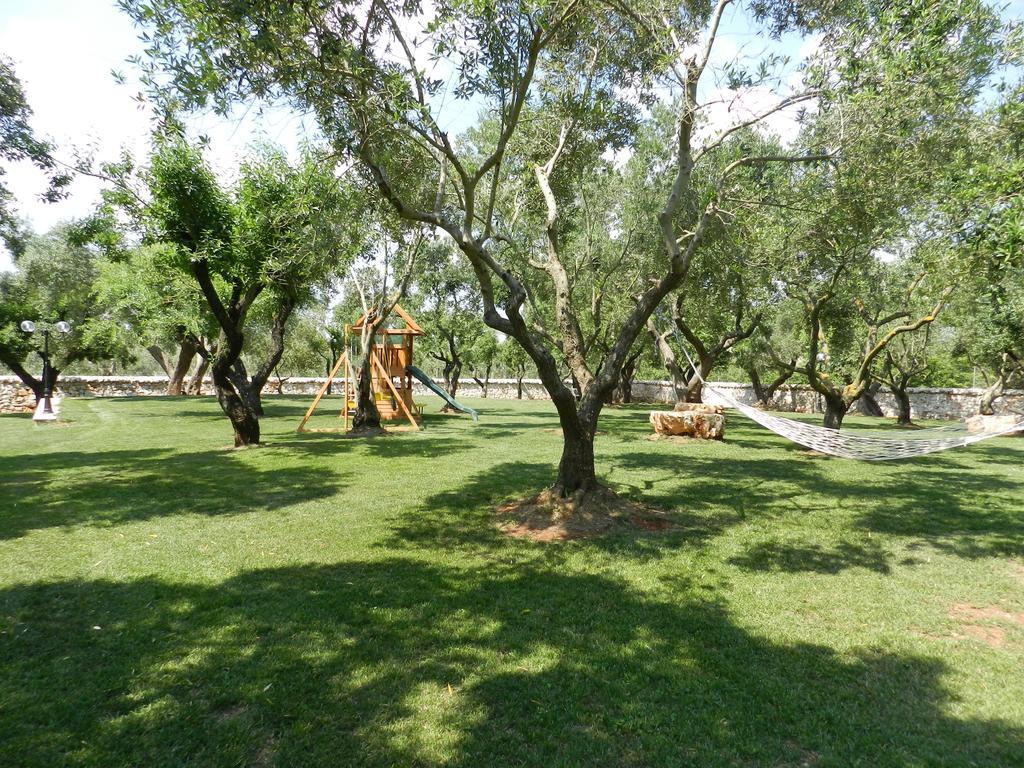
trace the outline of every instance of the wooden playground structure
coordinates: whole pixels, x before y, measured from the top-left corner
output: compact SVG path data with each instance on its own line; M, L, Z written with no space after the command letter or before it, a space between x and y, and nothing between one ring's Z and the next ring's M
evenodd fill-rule
M404 419L408 421L408 429L419 430L418 420L422 415L421 408L413 400L411 367L413 362L413 339L425 333L401 306L395 305L394 312L406 327L381 329L377 334L370 353L371 388L382 420L393 421ZM357 335L362 331L367 320L364 314L350 327L346 325L344 349L296 430L300 432L331 432L348 431L350 414L355 411L356 383L349 348L349 331ZM343 428L309 429L306 425L320 401L327 392L343 365L345 369L343 407L338 417L344 420Z

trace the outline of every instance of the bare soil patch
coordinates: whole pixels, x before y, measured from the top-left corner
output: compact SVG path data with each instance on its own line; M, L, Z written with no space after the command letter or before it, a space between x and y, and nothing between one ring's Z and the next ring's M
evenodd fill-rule
M958 603L953 605L948 614L949 618L963 622L960 632L954 632L952 636L956 639L964 639L969 638L981 641L994 648L1002 647L1006 639L1006 629L1001 626L993 625L992 622L1024 626L1024 613L1016 613L1004 610L998 606L989 606L979 607L964 603Z
M953 633L954 639L964 639L968 638L982 641L990 647L995 648L1002 647L1005 641L1005 632L1002 628L968 624L962 627L963 634L959 633Z
M951 618L963 620L994 620L1008 622L1024 626L1024 613L1015 613L1007 611L997 606L976 607L965 603L957 603L951 609L949 614Z
M591 538L615 531L630 530L659 533L671 530L676 526L662 512L621 497L607 488L599 487L589 492L563 499L555 490L549 489L528 498L509 501L498 506L495 510L499 528L509 536L543 542Z

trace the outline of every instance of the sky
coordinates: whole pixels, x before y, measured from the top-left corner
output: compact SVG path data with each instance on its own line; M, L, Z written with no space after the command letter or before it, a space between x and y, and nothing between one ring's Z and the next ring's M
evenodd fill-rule
M34 113L32 123L37 133L55 142L57 158L71 163L77 149L93 151L98 160L115 159L123 147L144 156L150 132L150 113L134 99L139 87L127 58L142 51L132 21L109 0L0 0L0 53L12 59ZM253 109L230 120L206 114L190 119L193 132L210 136L209 160L224 175L255 142L270 140L293 152L305 138L315 137L315 124L281 109L260 116ZM71 186L69 199L50 205L37 199L45 186L45 178L27 163L8 166L7 182L18 203L18 209L35 231L44 232L60 221L86 216L97 202L100 181L79 177ZM736 5L726 15L712 58L719 63L739 55L756 60L766 49L766 42L746 21ZM774 97L766 90L745 94L741 100L719 104L710 111L713 125L726 125L772 102ZM771 48L788 54L795 61L788 75L792 86L798 78L795 63L813 50L816 40L791 36ZM453 132L473 118L473 109L449 103L441 121ZM774 115L769 127L784 135L793 129L795 113ZM1024 18L1024 0L1013 0L1006 11L1011 17ZM710 83L701 95L705 99L731 95ZM9 256L0 247L0 270L11 268ZM111 70L122 72L128 81L124 85L116 84Z
M138 81L126 59L142 50L131 20L109 0L0 0L0 53L14 61L15 72L21 80L33 113L32 124L37 133L55 142L57 159L71 163L77 151L94 151L98 160L115 159L123 147L144 156L151 128L151 113L137 103ZM210 161L223 172L254 142L270 140L293 152L305 137L314 135L314 125L281 110L266 116L251 113L230 121L210 115L192 118L191 128L211 138ZM45 232L58 222L87 215L97 203L101 181L83 177L76 178L67 199L53 205L37 199L45 187L45 177L27 162L8 166L7 184L14 194L20 214L28 220L35 231ZM0 269L10 268L9 256L0 247ZM116 70L126 75L126 85L117 85L111 71Z

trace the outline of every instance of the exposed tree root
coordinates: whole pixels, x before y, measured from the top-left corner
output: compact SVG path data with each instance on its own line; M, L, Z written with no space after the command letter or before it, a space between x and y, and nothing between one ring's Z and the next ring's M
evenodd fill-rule
M620 530L640 530L650 532L665 532L675 527L663 513L619 496L610 489L600 485L586 492L580 492L564 498L556 488L548 489L528 498L509 501L498 506L495 510L499 527L507 535L539 541L552 541L590 538Z

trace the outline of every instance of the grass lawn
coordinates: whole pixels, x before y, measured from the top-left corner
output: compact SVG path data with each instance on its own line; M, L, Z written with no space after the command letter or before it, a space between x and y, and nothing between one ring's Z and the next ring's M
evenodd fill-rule
M623 533L592 540L542 544L503 536L491 524L490 509L499 501L538 489L552 480L561 442L550 403L470 400L482 419L428 415L426 430L366 442L293 432L307 399L269 399L263 449L228 451L232 431L212 399L144 398L66 401L67 425L35 426L24 417L0 417L0 766L683 766L1024 766L1024 438L1002 439L901 463L869 464L813 456L736 416L730 417L724 444L649 442L645 408L607 409L598 444L599 471L619 492L671 511L678 527L666 534Z

